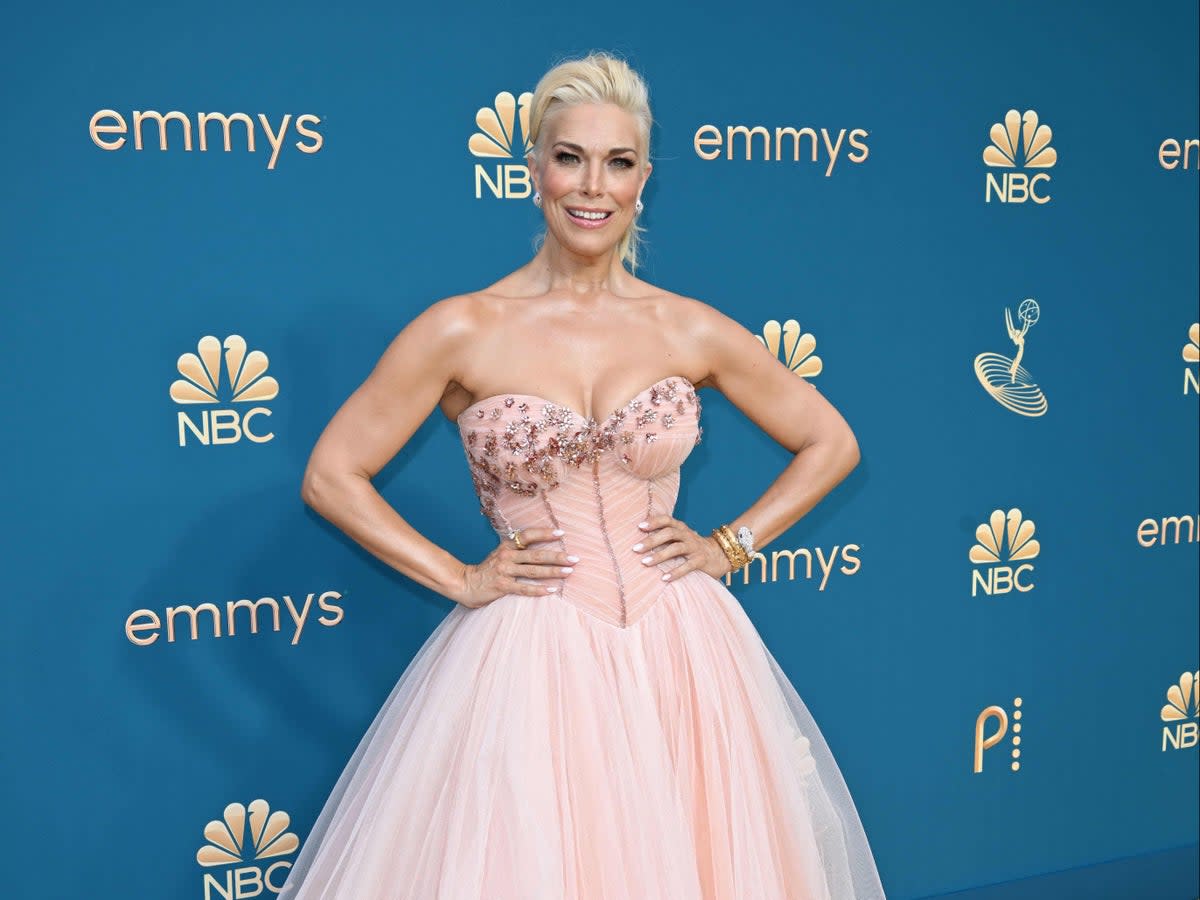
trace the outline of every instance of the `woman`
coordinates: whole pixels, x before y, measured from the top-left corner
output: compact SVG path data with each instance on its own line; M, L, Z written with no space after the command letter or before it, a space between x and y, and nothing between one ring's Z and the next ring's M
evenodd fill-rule
M320 436L304 476L303 499L387 564L457 603L408 666L344 770L295 863L282 893L286 899L719 900L883 897L874 861L850 795L815 723L721 578L804 515L855 466L859 456L853 433L831 405L778 361L744 328L703 303L664 291L635 277L638 217L648 176L650 116L645 85L625 63L602 53L558 65L541 78L528 111L529 169L547 230L534 259L482 291L438 301L405 327ZM370 483L437 405L458 426L482 509L502 539L482 562L467 565L419 534L376 493ZM796 457L760 499L725 526L703 535L672 516L682 463L700 437L698 388L715 387Z

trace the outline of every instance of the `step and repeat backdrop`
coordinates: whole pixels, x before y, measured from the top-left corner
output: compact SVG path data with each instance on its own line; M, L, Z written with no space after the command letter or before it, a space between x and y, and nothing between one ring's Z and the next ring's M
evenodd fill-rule
M372 558L300 501L300 477L317 435L399 330L433 300L486 285L529 259L542 219L531 198L521 113L540 74L559 59L602 48L622 54L648 79L655 116L642 277L721 308L839 407L859 437L863 463L815 509L727 581L821 724L858 806L890 897L915 898L1197 843L1198 641L1198 14L1195 2L1060 4L766 4L739 13L719 4L525 7L470 0L451 5L267 3L73 5L22 10L3 34L8 137L4 144L5 565L9 594L4 632L8 896L219 900L274 896L344 764L407 663L452 605ZM436 410L374 484L416 528L466 562L494 547L454 426ZM791 458L719 394L704 390L705 439L685 464L678 515L702 533L748 507Z

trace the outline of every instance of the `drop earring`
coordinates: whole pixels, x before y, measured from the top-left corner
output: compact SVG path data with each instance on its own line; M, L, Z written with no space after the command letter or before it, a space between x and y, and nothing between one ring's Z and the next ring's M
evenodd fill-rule
M643 203L639 197L635 204L635 213L640 215L644 208Z
M532 198L534 205L540 208L542 204L542 200L540 192L535 191Z

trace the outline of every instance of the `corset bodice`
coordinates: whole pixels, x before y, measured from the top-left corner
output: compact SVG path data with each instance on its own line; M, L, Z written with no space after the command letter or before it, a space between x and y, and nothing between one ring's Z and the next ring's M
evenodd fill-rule
M600 421L539 397L514 393L486 397L465 408L457 420L481 510L498 534L506 538L511 530L538 527L564 529L560 549L581 556L573 574L563 579L522 579L559 587L558 597L611 624L624 627L636 621L651 606L664 586L660 577L677 563L669 562L647 567L631 548L645 536L638 524L654 513L672 513L679 490L679 467L701 438L700 402L693 384L682 376L668 376L649 386Z

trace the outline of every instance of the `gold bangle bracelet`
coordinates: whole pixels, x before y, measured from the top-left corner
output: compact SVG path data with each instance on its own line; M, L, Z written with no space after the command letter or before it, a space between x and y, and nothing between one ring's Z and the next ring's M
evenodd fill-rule
M750 559L749 555L739 541L729 525L722 525L721 530L726 537L737 558L735 562L735 566L740 569L749 563Z
M730 572L737 570L732 557L726 545L726 541L724 536L719 530L719 528L714 528L711 534L718 544L721 550L728 560L730 564Z
M729 525L723 525L722 530L727 536L731 545L738 556L740 561L738 568L742 568L749 563L750 557L748 553L737 538L732 529Z
M749 556L733 534L727 525L721 525L714 529L712 534L729 560L734 571L742 568L749 563Z

